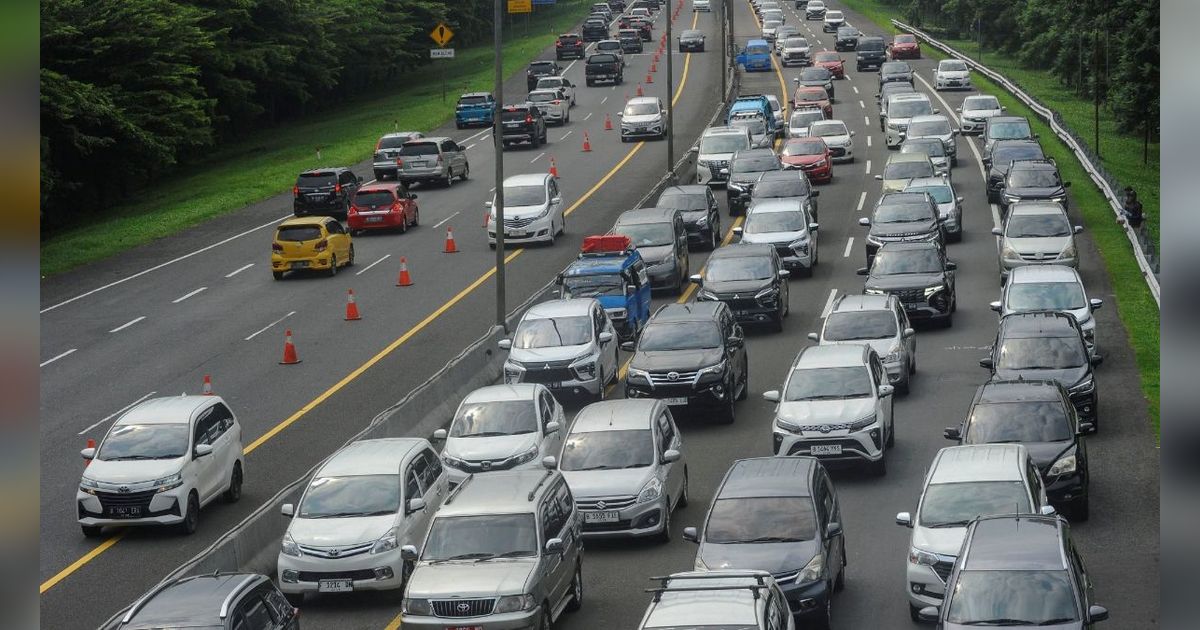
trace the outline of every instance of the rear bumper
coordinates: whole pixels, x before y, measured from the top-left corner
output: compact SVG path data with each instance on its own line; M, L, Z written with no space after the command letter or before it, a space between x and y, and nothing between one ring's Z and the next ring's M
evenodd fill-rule
M307 269L326 270L330 269L330 253L327 251L318 256L304 257L281 257L276 255L272 255L271 265L273 271L281 272L293 270L303 270Z
M405 215L401 213L385 212L387 213L377 213L365 214L359 213L350 215L347 220L349 229L356 230L387 229L401 227L405 221Z

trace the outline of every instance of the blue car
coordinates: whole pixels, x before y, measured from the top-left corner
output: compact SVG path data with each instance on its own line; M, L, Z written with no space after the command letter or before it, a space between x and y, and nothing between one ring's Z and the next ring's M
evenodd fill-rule
M645 263L640 254L632 245L628 237L616 235L587 237L578 259L572 262L557 278L559 297L563 299L593 297L599 301L609 316L621 340L633 340L638 336L650 317L651 297L651 286Z
M473 125L492 126L496 102L491 93L484 92L462 94L457 103L455 114L456 126L459 130Z
M738 55L736 59L737 63L743 66L744 70L748 72L753 71L768 71L772 70L772 47L765 39L750 39L743 50Z

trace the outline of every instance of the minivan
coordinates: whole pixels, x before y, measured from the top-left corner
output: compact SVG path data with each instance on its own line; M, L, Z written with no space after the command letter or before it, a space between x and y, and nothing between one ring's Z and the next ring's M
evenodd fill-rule
M680 210L673 208L641 208L624 212L618 218L611 232L629 237L645 261L652 289L667 289L676 294L681 293L690 273L690 259L687 245L688 241L687 232Z

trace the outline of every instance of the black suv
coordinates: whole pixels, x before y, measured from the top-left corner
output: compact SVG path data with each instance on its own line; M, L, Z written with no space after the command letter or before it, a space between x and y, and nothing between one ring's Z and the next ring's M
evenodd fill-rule
M534 61L529 66L527 70L527 90L531 91L535 89L539 79L548 76L559 76L562 72L562 68L556 61Z
M1081 436L1091 429L1090 423L1080 423L1067 391L1058 382L1047 380L993 380L978 388L966 418L959 426L946 428L944 434L947 439L956 440L959 444L1020 443L1026 447L1041 474L1048 499L1060 512L1066 512L1074 520L1087 520L1089 513L1089 475L1086 442Z
M644 52L644 43L642 39L640 30L631 28L619 29L617 38L621 46L622 52L626 54L639 54Z
M594 53L588 57L585 63L585 83L590 88L600 81L610 82L614 85L623 83L623 72L621 59L611 53Z
M993 378L1008 380L1018 379L1052 379L1066 387L1081 422L1090 424L1093 431L1098 430L1098 398L1093 367L1102 363L1103 357L1098 355L1090 359L1080 326L1074 316L1060 312L1033 312L1029 313L1012 313L1001 318L997 335L989 356L980 360L980 365L991 370Z
M700 246L714 251L720 244L722 237L719 206L714 194L709 186L700 184L668 187L662 192L654 206L661 208L675 208L681 211L686 231L689 246Z
M967 526L959 557L946 581L947 598L941 606L929 606L918 611L920 620L938 623L939 630L964 630L982 625L1022 629L1051 627L1061 630L1087 630L1109 617L1108 609L1093 603L1093 585L1075 545L1067 522L1059 516L1024 515L998 515L977 518Z
M1004 140L995 142L990 152L983 157L983 163L987 170L987 198L990 203L999 203L1007 175L1014 161L1019 160L1029 160L1046 159L1039 141L1031 139L1023 140Z
M362 183L362 178L354 174L350 169L341 167L308 170L300 174L293 189L293 212L296 217L312 215L334 216L346 220L352 197Z
M912 84L914 80L912 67L905 61L887 61L880 66L879 73L879 79L880 89L885 84L891 82L900 82Z
M585 55L585 44L581 36L575 33L567 33L558 36L555 47L556 53L556 60L563 60L569 57L579 59L583 59Z
M882 37L861 37L857 40L856 55L856 69L860 71L879 68L887 59L887 45Z
M547 141L547 132L545 119L541 111L534 105L530 103L504 105L501 112L502 136L502 142L504 149L519 142L528 142L533 148L537 148Z
M782 170L782 163L772 149L745 149L734 153L727 169L722 169L722 174L728 176L726 191L730 216L743 214L750 201L754 185L765 172Z
M935 243L891 242L883 245L877 252L869 269L860 267L858 274L867 276L864 286L864 294L892 294L898 297L913 322L924 320L939 322L948 327L952 325L953 313L956 309L955 263L946 259L944 249Z
M604 19L596 18L589 18L583 23L582 30L582 38L584 42L594 42L603 40L609 38L609 24Z
M857 28L850 26L843 26L838 28L836 35L835 48L836 51L852 51L856 50L859 40L862 34Z
M719 248L709 256L702 274L692 275L690 280L700 286L696 301L721 301L728 305L738 323L772 323L776 332L782 332L784 319L789 313L789 288L787 280L791 273L783 268L782 262L773 246L769 244L737 244Z
M931 196L924 192L883 193L873 209L872 218L860 218L859 225L870 228L864 240L867 266L870 266L875 253L882 244L889 242L935 242L944 249L945 236L936 205Z
M820 195L820 191L813 189L806 175L802 170L794 169L763 172L751 190L751 203L765 199L790 199L801 201L814 221L818 220L818 205L816 199Z
M626 211L619 216L611 232L629 237L645 263L652 289L667 289L676 294L681 294L690 272L690 261L687 244L687 234L681 211L673 208L658 208L652 207Z
M788 607L795 619L824 628L829 628L833 592L843 590L846 564L845 543L838 497L831 479L823 464L815 458L804 456L776 456L736 460L721 482L706 516L703 528L685 527L682 537L699 544L695 563L696 569L756 569L770 571L785 594Z
M632 352L625 379L625 397L630 398L654 398L663 400L675 410L685 408L699 411L720 410L724 421L733 422L735 400L744 400L748 394L748 358L742 329L736 322L727 305L720 302L697 302L664 305L653 314L636 343L631 341L622 344L622 349Z
M1071 181L1062 181L1055 162L1051 159L1036 159L1034 160L1013 160L1003 184L1000 199L1000 205L1005 213L1011 204L1022 201L1055 201L1065 209L1069 206L1066 190L1071 185Z
M168 627L221 628L228 630L299 630L299 612L286 599L269 578L258 573L217 573L185 577L161 584L135 602L121 620L119 628L131 630L152 629Z

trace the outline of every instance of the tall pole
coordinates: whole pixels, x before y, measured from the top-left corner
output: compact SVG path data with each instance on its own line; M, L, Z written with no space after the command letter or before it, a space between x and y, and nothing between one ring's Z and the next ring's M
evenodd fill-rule
M1099 130L1100 108L1100 89L1101 75L1099 71L1099 35L1098 30L1093 30L1093 81L1094 103L1094 144L1097 157L1101 155Z
M667 44L666 119L665 124L666 128L667 154L667 173L672 176L673 182L674 150L673 107L672 101L673 91L673 58L676 47L672 35L672 25L674 14L673 7L668 3L667 8L666 33Z
M504 197L503 184L504 178L501 110L503 105L502 27L504 0L494 0L494 91L495 107L492 132L495 158L495 195L494 202L496 254L495 266L496 284L496 324L506 330L506 304L504 234Z
M727 70L728 64L725 56L728 54L728 45L726 39L726 31L728 11L728 0L721 0L721 5L720 46L723 55L721 71L721 89L720 96L723 101L727 92Z

